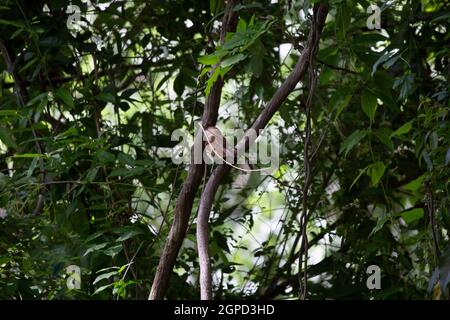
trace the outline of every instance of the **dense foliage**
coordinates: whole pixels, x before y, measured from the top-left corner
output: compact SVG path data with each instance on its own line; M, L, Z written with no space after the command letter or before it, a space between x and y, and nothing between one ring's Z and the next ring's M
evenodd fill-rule
M218 46L223 1L137 1L73 1L52 0L0 0L0 299L146 299L173 217L172 212L189 166L172 162L171 149L179 142L170 140L173 131L181 128L193 134L212 84L223 76L224 82L218 128L247 128L293 68L308 34L310 8L315 0L241 1L234 9L240 16L236 32L228 34L224 46ZM374 3L364 0L331 0L329 14L322 34L316 64L319 76L311 107L311 142L315 156L311 161L311 181L308 199L308 299L347 298L370 299L449 298L447 285L450 279L450 145L449 97L450 53L450 3L438 0L397 0ZM305 104L310 82L299 83L268 125L280 132L280 167L271 173L254 173L243 190L232 187L235 170L218 191L209 223L214 298L296 298L298 293L299 216L302 211L304 177L303 162L306 123ZM173 299L198 298L198 261L195 234L198 198L192 211L190 227L174 269L166 297ZM381 291L366 288L367 266L378 265L381 271ZM366 24L370 4L378 4L381 10L381 30L369 30ZM81 288L70 290L66 284L70 264L81 267ZM212 64L223 61L221 70L208 74Z

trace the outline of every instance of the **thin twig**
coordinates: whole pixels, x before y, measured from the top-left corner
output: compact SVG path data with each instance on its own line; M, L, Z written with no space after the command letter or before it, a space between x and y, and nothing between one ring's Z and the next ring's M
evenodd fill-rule
M317 58L317 62L318 62L332 69L336 70L341 71L352 74L359 74L359 73L352 70L336 66L330 64L322 60L318 59Z
M426 197L426 205L429 216L431 229L432 233L433 243L433 249L434 257L436 265L437 265L440 257L438 234L436 222L435 218L434 199L432 191L430 186L429 183L425 183Z
M303 193L302 200L302 214L300 218L301 226L302 245L304 249L303 254L299 254L299 299L304 300L307 293L307 270L308 248L307 226L308 208L308 195L311 178L311 159L309 154L309 150L311 142L311 106L317 79L314 67L314 55L311 55L309 69L309 92L306 105L306 122L304 148L304 183L302 193ZM304 263L303 272L303 285L302 282L302 258Z

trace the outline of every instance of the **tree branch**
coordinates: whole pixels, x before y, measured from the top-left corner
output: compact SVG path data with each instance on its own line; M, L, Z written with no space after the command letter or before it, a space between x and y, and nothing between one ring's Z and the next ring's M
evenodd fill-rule
M167 289L169 280L179 251L186 234L194 199L201 182L204 168L204 164L196 164L192 160L188 175L178 198L174 214L174 219L157 268L149 297L149 299L154 300L162 299ZM206 101L202 118L202 126L207 127L215 125L217 120L223 84L223 80L219 78L214 84ZM222 23L222 28L220 38L223 44L227 32L233 32L237 24L237 14L233 9L240 0L229 0L226 5ZM194 156L194 152L192 152L192 157Z
M272 117L305 74L309 63L310 54L316 54L318 46L321 32L323 28L328 11L328 6L324 4L316 4L314 7L314 14L310 33L304 50L292 72L277 90L272 98L240 141L235 148L238 154L248 144L254 142L255 136L251 134L252 131L258 134L260 129L264 128ZM200 269L200 284L201 300L212 300L211 270L208 246L208 221L215 194L222 180L232 168L227 165L220 165L214 171L206 184L200 200L200 204L197 222L197 241Z

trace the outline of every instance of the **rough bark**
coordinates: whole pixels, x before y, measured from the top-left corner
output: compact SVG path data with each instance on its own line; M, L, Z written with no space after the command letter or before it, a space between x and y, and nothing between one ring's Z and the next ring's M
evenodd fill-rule
M149 299L154 300L163 299L166 292L171 274L176 261L177 256L187 232L188 224L194 200L202 179L204 167L204 164L195 164L191 161L187 178L178 197L174 214L174 219L157 268L149 297ZM202 124L205 128L216 124L223 84L222 79L218 79L212 87L209 95L206 101L202 118ZM227 32L231 32L235 31L237 20L237 14L233 9L239 0L229 0L226 4L222 21L222 28L220 36L220 42L223 43Z

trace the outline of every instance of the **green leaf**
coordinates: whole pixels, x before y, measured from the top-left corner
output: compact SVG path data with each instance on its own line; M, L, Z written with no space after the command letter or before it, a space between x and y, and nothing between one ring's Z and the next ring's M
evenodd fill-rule
M120 244L110 247L103 251L104 254L109 256L113 258L120 252L123 248L122 244Z
M133 166L135 165L135 161L133 157L131 155L121 152L117 155L117 160L121 163L128 165Z
M252 46L262 35L268 31L273 24L274 24L275 20L269 20L271 21L266 21L261 25L254 29L247 29L245 33L245 39L243 44L241 48L240 47L240 52L242 52L246 50ZM250 40L249 38L250 35Z
M439 139L438 135L434 130L429 136L429 140L431 149L433 150L438 148L439 144Z
M104 150L100 150L96 152L95 157L102 163L113 163L116 159L114 155L114 154L111 153Z
M109 231L107 230L102 230L98 231L94 233L87 238L85 239L83 243L85 244L89 242L98 238L107 232Z
M211 67L204 67L198 77L199 78L201 78L211 70Z
M95 179L97 175L100 168L98 167L94 167L90 168L86 175L86 180L89 182L93 182Z
M392 132L391 137L398 136L400 136L409 132L412 128L412 124L414 120L411 120L403 125L399 128L393 133Z
M185 90L184 76L182 72L181 71L175 79L173 84L173 88L175 92L178 96L181 96Z
M367 173L370 175L372 183L372 185L376 186L384 174L386 168L385 164L381 161L378 161L371 165L370 165Z
M98 100L106 102L115 103L116 100L115 97L112 93L108 92L103 92L99 94L95 97Z
M360 168L359 173L358 175L354 180L351 185L349 189L352 189L353 185L357 182L364 173L366 173L368 167L367 167L363 169L361 169Z
M226 52L216 52L210 55L202 56L197 59L199 63L206 65L213 65L217 64L224 55L226 55Z
M155 91L159 91L164 84L172 78L173 74L172 73L168 73L162 77L159 81L156 86Z
M60 87L56 92L56 96L60 98L64 103L65 105L69 107L69 109L73 109L74 107L74 101L69 91L63 87Z
M372 124L374 120L377 107L377 99L375 95L374 95L370 92L366 90L362 94L361 98L361 102L362 108L364 112L370 120Z
M434 166L431 158L429 153L424 149L422 153L422 156L427 165L427 169L428 171L432 171Z
M378 219L377 222L376 226L374 227L369 236L370 237L374 234L381 230L387 221L388 222L390 220L390 216L389 215L385 215L385 216Z
M120 267L117 272L119 273L117 274L121 274L127 267L133 263L134 262L129 262L131 263L128 263Z
M145 170L145 168L141 167L136 167L134 168L119 168L115 169L110 173L108 177L116 177L120 176L124 177L139 176L143 174Z
M338 37L340 40L345 39L347 32L347 30L350 24L351 20L351 8L347 5L345 1L344 1L337 7L336 20L336 24L335 22L336 29L336 33Z
M117 266L111 266L113 267L109 267L103 268L97 271L97 273L105 273L107 271L111 270L115 270L119 273L120 273L119 270L120 268Z
M25 26L23 22L21 21L12 21L8 20L0 19L0 24L9 25L14 26L18 28L24 28Z
M134 94L139 91L137 88L131 88L123 91L120 96L122 98L120 99L131 100L135 100L129 98Z
M366 130L358 130L354 132L341 144L340 153L344 152L344 157L346 157L349 152L366 136L367 132Z
M378 60L373 64L371 76L373 77L379 65L384 63L386 62L395 56L398 53L395 51L388 51L386 52L378 58Z
M421 208L417 208L407 211L401 213L401 216L406 223L409 224L418 220L422 219L424 215L424 210Z
M392 131L386 128L382 128L375 131L375 136L384 144L391 150L394 150L394 146L392 141L390 137L390 134Z
M48 100L48 98L47 93L40 101L38 105L37 105L35 109L34 120L36 122L38 122L41 114L46 106L47 106Z
M17 110L10 109L8 110L0 110L0 116L14 116L18 115L18 114Z
M241 3L236 5L234 9L234 11L238 12L244 9L261 8L263 8L263 4L262 4L259 2L252 2L248 4L241 4ZM252 25L252 23L251 23L254 17L253 15L252 18L252 19L249 25Z
M404 99L412 92L414 85L414 81L415 77L414 74L405 74L394 82L393 89L400 88L400 93L399 95L400 99Z
M129 173L131 169L127 168L116 168L118 169L114 169L108 176L108 177L112 177L127 176Z
M48 97L48 92L44 92L36 96L29 100L26 106L29 107L41 102Z
M212 15L215 15L217 12L219 5L219 4L218 0L211 0L209 1L210 5L210 11Z
M94 295L101 292L102 291L103 291L108 288L114 286L114 283L112 283L101 287L97 289L96 290L92 295Z
M94 285L100 281L106 279L107 279L118 274L118 271L113 271L111 272L102 274L96 277L94 281L93 280L93 285Z
M404 186L405 189L413 192L416 191L420 190L419 189L422 185L425 178L425 175L423 175L419 177L410 182Z
M210 91L213 85L217 80L220 74L222 68L218 67L214 70L214 72L209 79L208 79L206 88L205 89L205 95L208 96L209 96Z
M12 157L17 158L35 158L46 157L46 155L45 154L31 153L25 153L23 154L16 154Z
M121 242L129 239L141 234L143 234L143 231L140 229L134 227L130 227L123 230L123 234L115 240L117 241L115 242Z
M450 13L448 12L443 12L443 13L439 15L435 18L431 20L431 23L440 22L438 21L444 20L448 20L450 23Z
M0 266L1 266L7 263L13 259L10 257L0 257Z
M237 26L236 31L238 32L245 31L247 27L247 25L246 21L242 18L240 18L238 23Z
M92 252L94 252L100 250L104 248L109 244L107 243L100 243L102 244L97 244L92 246L87 249L83 256L85 256Z
M240 53L235 55L234 55L225 59L221 62L221 67L223 67L223 68L231 66L247 58L247 55L245 54Z
M352 94L348 93L345 89L344 92L340 91L336 91L333 95L330 100L330 102L332 109L336 109L336 113L335 120L336 122L337 119L343 111L348 105L352 97Z
M74 127L70 127L70 128L63 132L55 136L55 140L64 139L66 139L70 137L71 136L77 136L79 134L77 129Z
M13 133L8 128L1 126L0 127L0 141L1 141L8 147L17 150L18 148L18 147L14 139Z
M253 74L255 77L259 78L261 75L263 71L263 63L264 57L266 50L262 42L258 40L253 46L251 52L252 50L252 54L250 59L247 65L246 72Z

